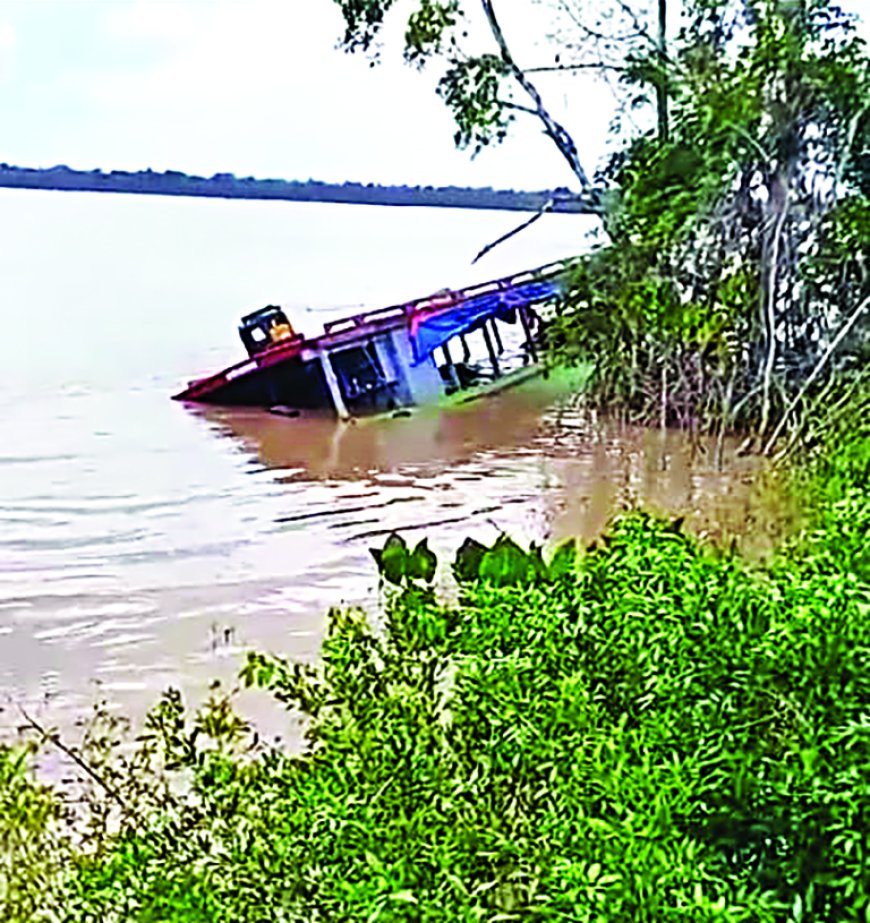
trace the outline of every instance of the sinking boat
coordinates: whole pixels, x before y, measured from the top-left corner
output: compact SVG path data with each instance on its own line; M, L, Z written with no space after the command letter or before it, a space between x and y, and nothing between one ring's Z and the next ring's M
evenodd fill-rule
M310 338L294 330L282 308L272 304L243 317L238 330L249 357L217 373L193 381L173 398L182 401L301 410L332 410L339 418L387 412L438 401L446 395L473 396L512 385L537 373L540 318L536 307L555 302L564 291L571 262L563 261L459 290L444 290L430 296L328 322L321 334ZM462 350L455 360L451 346Z

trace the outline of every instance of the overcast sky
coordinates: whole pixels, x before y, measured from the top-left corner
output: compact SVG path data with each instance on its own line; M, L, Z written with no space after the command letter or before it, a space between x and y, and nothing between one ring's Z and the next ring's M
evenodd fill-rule
M508 143L475 159L452 148L452 118L434 92L436 72L421 74L401 63L401 16L386 39L382 65L370 69L363 57L345 55L334 47L342 31L341 15L332 0L0 0L0 161L26 166L65 164L78 169L174 169L205 175L226 171L245 176L393 183L450 184L529 188L572 184L571 174L533 120L516 127ZM603 154L613 98L607 86L592 77L543 79L548 104L574 134L588 171ZM501 0L498 7L506 35L525 65L552 64L553 47L546 44L553 17L547 5L530 0ZM857 11L868 0L848 0Z

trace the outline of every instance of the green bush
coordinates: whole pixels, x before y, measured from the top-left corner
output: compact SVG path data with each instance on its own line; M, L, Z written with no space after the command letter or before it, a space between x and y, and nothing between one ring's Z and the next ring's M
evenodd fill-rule
M51 908L56 905L63 867L68 858L69 843L61 830L65 815L60 802L51 790L35 781L31 772L35 746L29 744L15 747L0 745L0 919L12 923L52 919Z

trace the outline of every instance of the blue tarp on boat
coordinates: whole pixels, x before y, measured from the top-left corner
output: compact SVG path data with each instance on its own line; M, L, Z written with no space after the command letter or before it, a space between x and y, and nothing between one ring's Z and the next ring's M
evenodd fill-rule
M453 337L466 332L482 321L491 318L509 320L517 308L553 299L563 292L563 284L560 279L529 282L500 291L483 294L466 300L455 306L421 320L414 331L413 338L416 365L426 360L431 353Z

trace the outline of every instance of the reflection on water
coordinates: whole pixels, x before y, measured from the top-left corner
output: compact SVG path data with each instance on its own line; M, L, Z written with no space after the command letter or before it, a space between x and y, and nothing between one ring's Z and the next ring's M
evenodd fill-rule
M381 528L345 536L345 541L400 529L416 529L436 524L436 512L449 508L458 511L451 521L469 521L486 512L504 531L517 531L531 539L568 537L594 538L618 510L639 505L664 515L681 516L695 533L718 542L736 539L749 554L765 551L780 528L784 513L775 494L765 487L759 458L736 456L736 442L726 441L718 463L714 465L715 446L674 430L662 431L622 425L584 410L581 401L557 394L557 386L540 381L462 407L416 410L409 416L341 422L314 413L291 418L247 409L193 408L218 434L235 439L300 502L299 509L276 519L281 523L311 523L316 519L330 520L330 527L351 530L354 525L377 522ZM314 482L352 481L365 488L337 505L329 494L323 508L314 508ZM397 504L410 504L400 510L382 511ZM385 498L387 489L405 491Z
M416 476L434 476L450 466L465 464L482 453L496 452L508 457L531 447L540 437L541 414L558 395L558 386L540 380L495 396L448 408L423 408L401 412L394 417L364 418L341 423L330 416L311 414L289 417L247 409L207 407L191 407L191 411L207 420L217 432L235 438L267 468L281 474L282 478L310 480L358 479L372 473L395 471L413 472Z

